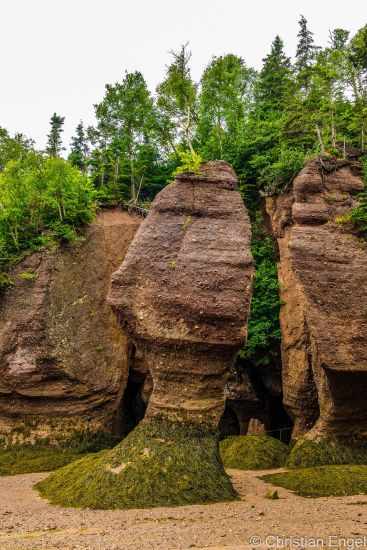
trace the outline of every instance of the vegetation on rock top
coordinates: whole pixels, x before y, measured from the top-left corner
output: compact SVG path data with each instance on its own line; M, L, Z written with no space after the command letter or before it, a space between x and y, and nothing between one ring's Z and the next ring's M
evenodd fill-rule
M120 508L146 508L158 506L171 506L226 501L236 499L236 494L220 460L216 435L202 430L195 426L171 423L161 419L142 421L122 442L113 449L88 456L56 471L36 486L40 493L52 503L67 506L107 509Z
M250 435L246 436L230 436L220 442L220 452L223 463L226 468L242 469L247 470L270 469L284 466L289 452L288 446L276 439L266 435Z
M345 496L363 494L367 494L367 465L334 465L332 466L327 466L308 468L303 468L286 472L265 475L260 478L267 482L290 490L301 496L310 497Z

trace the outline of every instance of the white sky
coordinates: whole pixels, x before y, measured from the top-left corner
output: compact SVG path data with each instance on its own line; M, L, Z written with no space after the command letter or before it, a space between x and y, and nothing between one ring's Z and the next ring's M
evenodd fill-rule
M35 139L39 148L45 145L49 119L54 111L66 117L64 137L67 146L80 118L87 124L93 123L93 105L102 98L105 84L120 81L125 69L142 71L152 91L161 79L169 59L168 51L188 41L193 54L192 62L193 76L198 80L203 69L213 55L232 53L242 56L248 65L258 68L276 33L284 39L288 55L295 55L298 16L304 13L319 45L327 44L329 28L343 27L354 32L367 23L367 5L364 0L350 0L346 3L339 0L79 0L0 0L0 42L1 64L0 103L0 124L12 133L20 131Z

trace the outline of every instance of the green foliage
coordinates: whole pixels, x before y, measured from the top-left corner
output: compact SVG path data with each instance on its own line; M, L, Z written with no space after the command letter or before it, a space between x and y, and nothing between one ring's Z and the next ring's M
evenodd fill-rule
M286 190L287 186L291 184L294 178L304 166L305 162L305 155L300 149L282 148L276 161L263 167L260 171L260 175L266 194L275 194Z
M273 239L265 233L261 215L258 211L252 226L253 235L251 247L256 269L248 328L248 337L246 345L240 352L240 357L256 366L265 366L279 362L280 335L279 317L280 305L276 260Z
M361 194L360 192L358 199L360 204L355 208L351 210L351 211L343 221L347 222L351 222L361 235L362 236L367 239L367 184L366 186L367 178L367 158L363 162L365 188Z
M288 472L266 475L260 478L267 482L284 488L293 491L300 496L311 497L348 496L352 495L367 494L367 466L346 465L342 466L326 466L315 468L307 468L295 470Z
M241 141L241 136L247 117L253 94L253 85L256 74L254 70L247 68L243 60L232 54L218 58L214 57L204 72L201 81L201 90L199 98L199 110L196 141L200 144L200 151L205 159L222 159L233 162Z
M1 272L0 273L0 293L6 289L14 285L14 281L13 280L7 273Z
M191 151L181 151L177 154L179 154L180 162L179 166L175 169L174 176L181 173L188 172L198 173L202 162L202 157L194 151L190 152Z
M36 279L37 278L37 274L33 272L28 271L22 272L17 277L25 281L32 281Z
M86 457L57 471L36 486L41 495L49 499L51 503L67 506L105 509L124 508L145 508L157 506L171 506L226 501L235 499L236 495L219 459L216 436L193 426L182 424L175 424L159 419L142 422L114 449Z
M220 453L225 468L230 468L247 470L270 469L284 466L289 452L288 446L276 439L266 435L249 435L247 436L230 436L220 442Z
M159 159L159 152L157 144L158 121L152 98L141 72L126 73L124 79L112 85L106 85L106 92L102 101L95 106L97 122L97 129L88 133L97 145L92 153L91 164L93 181L97 187L103 187L103 195L113 201L118 197L126 202L136 203L148 188L155 185L156 174L160 172ZM160 185L160 189L165 182L164 178Z
M71 150L70 154L68 158L71 163L82 171L84 172L87 170L88 164L89 147L87 134L81 121L78 125L76 129L76 133L73 137L71 143Z
M293 447L287 461L287 466L293 468L308 467L328 465L351 464L367 464L367 444L360 443L351 441L347 443L344 443L332 440L327 440L313 441L304 439L300 439Z
M31 151L23 158L16 161L9 161L0 175L0 265L4 270L14 260L20 257L23 252L28 249L36 249L50 241L50 236L69 242L75 238L75 232L77 228L91 221L94 213L94 192L89 179L66 161L59 158L46 158Z
M176 153L176 146L179 142L186 148L193 152L193 138L197 117L197 87L191 78L190 65L191 53L188 49L188 44L182 46L178 52L171 51L172 60L171 64L167 67L165 78L161 84L157 87L157 103L160 134L163 145L167 147L172 151Z
M63 149L62 144L62 135L65 118L58 115L54 113L51 118L50 123L50 133L48 136L48 140L47 147L46 151L49 156L54 157L58 157Z
M9 136L8 132L4 129L0 127L0 172L4 169L7 163L12 160L19 160L25 156L29 152L33 149L33 144L32 140L27 139L23 134L16 134L13 138Z

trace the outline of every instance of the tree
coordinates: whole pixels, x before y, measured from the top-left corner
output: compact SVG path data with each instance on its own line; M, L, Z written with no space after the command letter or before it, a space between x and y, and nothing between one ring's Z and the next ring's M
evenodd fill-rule
M302 88L307 93L309 88L311 76L311 67L318 49L314 44L313 33L308 28L306 19L302 14L299 21L298 43L297 46L295 66L298 74L298 78Z
M285 55L283 42L279 36L276 36L271 46L270 52L263 61L263 67L260 73L255 89L255 95L258 109L264 112L271 110L281 110L284 106L288 98L291 91L292 78L291 63L289 58Z
M191 153L194 153L193 143L193 139L197 117L197 87L191 78L190 67L191 52L187 48L187 44L182 46L179 52L170 51L173 58L172 63L168 66L165 79L157 88L157 104L159 112L159 116L162 142L168 144L174 152L178 143L181 143L184 147L188 147Z
M75 136L72 137L71 144L71 151L69 157L70 162L84 172L86 172L87 168L89 151L88 137L83 125L82 121L77 125Z
M48 142L46 151L49 156L54 157L58 157L63 149L62 144L62 135L65 118L58 115L54 113L51 118L50 123L51 129L48 135Z
M75 236L75 230L80 226L91 221L94 214L94 202L95 192L88 177L64 159L52 157L48 158L38 153L31 151L20 159L9 161L0 176L0 268L5 268L14 260L18 259L23 251L29 249L36 249L48 242L52 237L64 240L72 240Z
M106 93L101 103L95 106L97 121L97 132L103 139L105 149L104 156L106 160L107 168L110 172L110 181L117 189L121 177L125 183L127 177L129 181L129 200L133 202L137 201L147 173L146 150L157 147L155 142L157 129L157 123L152 98L141 72L126 73L122 82L106 86Z
M12 160L17 160L22 158L26 155L33 149L34 145L33 140L27 138L23 134L19 133L12 137L9 134L5 129L0 127L0 172L4 169L7 163Z
M238 145L241 141L241 133L245 124L251 105L255 72L251 69L247 68L243 60L235 55L230 54L225 56L213 59L204 72L201 82L201 90L199 98L199 109L197 139L200 144L200 150L206 159L223 159L233 162L238 152Z

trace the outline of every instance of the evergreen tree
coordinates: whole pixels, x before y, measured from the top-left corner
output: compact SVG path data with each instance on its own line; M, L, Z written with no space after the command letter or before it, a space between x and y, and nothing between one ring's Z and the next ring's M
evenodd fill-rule
M69 157L70 162L84 172L86 171L87 167L89 150L88 139L82 120L77 126L75 136L72 137L71 144L71 151Z
M48 142L46 150L47 154L52 157L59 157L62 150L65 150L62 146L62 135L65 118L58 115L54 113L51 118L50 123L51 129L48 135Z
M298 43L297 46L295 66L298 74L298 78L301 85L305 92L307 93L310 85L311 73L311 67L318 49L314 44L313 33L308 28L306 19L302 14L299 21Z
M265 57L263 67L260 73L258 81L255 90L255 94L257 105L262 111L279 110L283 107L291 90L292 78L291 64L290 60L286 55L284 51L284 43L277 34L272 44L270 53Z

